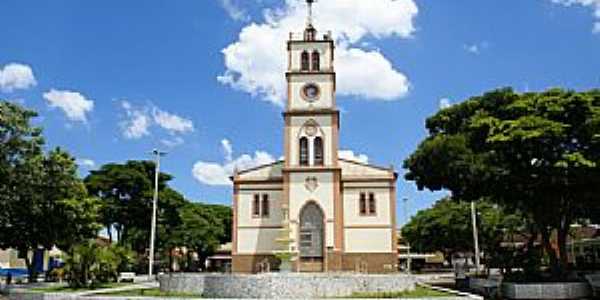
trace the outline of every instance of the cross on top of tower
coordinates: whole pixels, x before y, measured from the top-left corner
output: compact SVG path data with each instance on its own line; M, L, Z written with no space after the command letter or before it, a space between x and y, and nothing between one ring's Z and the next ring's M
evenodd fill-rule
M312 17L313 19L312 10L312 6L316 0L306 0L306 1L308 5L308 11L307 26L311 26L312 24Z

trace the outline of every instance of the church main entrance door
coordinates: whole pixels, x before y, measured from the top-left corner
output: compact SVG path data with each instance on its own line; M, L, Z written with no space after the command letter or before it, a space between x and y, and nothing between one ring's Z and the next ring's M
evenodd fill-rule
M324 226L324 214L319 206L314 203L308 203L302 210L300 216L300 229L299 246L301 262L301 271L322 271L323 260Z

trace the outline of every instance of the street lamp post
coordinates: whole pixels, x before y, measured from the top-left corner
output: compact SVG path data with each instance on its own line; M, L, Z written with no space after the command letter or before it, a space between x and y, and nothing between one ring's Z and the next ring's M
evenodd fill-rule
M407 246L407 273L410 274L411 272L412 257L411 256L411 248L410 243L409 241L405 239L405 242ZM409 223L408 214L408 198L404 197L406 198L403 198L404 210L405 226Z
M476 205L474 201L472 201L471 204L471 215L472 219L473 235L474 243L475 257L475 261L476 273L479 274L480 268L480 253L478 237L478 233L476 211Z
M156 225L158 193L158 188L160 169L160 157L166 155L166 152L161 152L155 148L152 153L155 157L155 186L153 200L153 204L151 226L150 246L149 257L149 268L148 279L151 280L153 275L154 255L155 242L156 232Z

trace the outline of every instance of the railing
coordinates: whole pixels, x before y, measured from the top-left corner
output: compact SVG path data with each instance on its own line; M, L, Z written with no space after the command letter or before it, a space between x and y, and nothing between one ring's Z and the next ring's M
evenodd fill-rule
M305 40L304 35L304 33L292 32L290 32L289 35L289 40L292 41L303 41ZM333 40L331 31L328 31L327 33L321 36L317 35L316 38L317 41L329 41Z

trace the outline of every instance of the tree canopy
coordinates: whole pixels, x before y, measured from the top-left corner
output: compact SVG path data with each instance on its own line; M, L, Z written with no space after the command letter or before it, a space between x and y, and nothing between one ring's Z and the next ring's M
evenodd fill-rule
M431 208L418 212L402 230L402 234L411 244L411 248L422 253L439 251L445 254L446 258L450 258L453 254L461 252L472 252L474 248L471 214L471 203L449 198L444 198L439 201ZM483 251L492 252L501 245L506 232L523 230L525 226L523 218L517 213L510 213L497 205L484 201L477 204L477 211L480 246Z
M588 208L598 205L597 195L600 187L600 91L577 92L553 89L540 93L516 93L510 89L502 89L487 93L441 111L428 119L426 125L429 135L405 162L404 166L408 171L406 178L415 182L420 189L440 190L445 189L452 191L454 197L467 200L490 199L512 210L520 210L534 221L537 230L542 236L552 263L555 274L563 274L567 264L566 237L571 223L578 218L587 217ZM551 248L550 237L553 230L557 231L558 249Z

